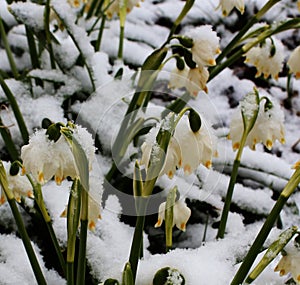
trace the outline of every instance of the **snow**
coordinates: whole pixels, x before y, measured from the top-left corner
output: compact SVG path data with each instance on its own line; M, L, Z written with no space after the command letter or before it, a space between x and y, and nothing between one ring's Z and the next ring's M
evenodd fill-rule
M66 123L68 117L88 129L98 147L91 174L98 184L97 203L101 205L101 220L96 221L95 232L88 232L87 259L91 275L96 283L103 282L108 278L122 279L122 270L128 260L134 229L123 221L125 217L136 215L127 203L133 198L119 190L120 184L129 192L132 188L132 170L136 159L141 159L141 146L144 141L153 140L159 130L153 128L148 136L142 136L135 144L128 147L119 170L126 178L118 176L109 192L108 200L99 201L102 193L102 184L117 154L112 152L112 147L135 89L140 67L152 51L162 45L169 35L170 25L177 17L185 2L177 0L146 0L128 14L125 29L123 60L117 59L119 40L119 20L117 15L106 22L99 51L95 52L91 42L97 39L101 20L89 31L96 19L95 15L87 21L78 15L79 10L71 8L66 0L51 0L51 8L65 24L65 29L55 29L59 19L54 19L50 26L53 38L52 45L57 68L52 68L48 50L39 44L39 38L35 33L40 63L40 68L32 68L24 23L36 33L44 33L44 6L29 1L7 4L5 0L0 0L0 14L8 32L7 36L20 77L13 79L11 75L11 67L2 41L0 48L0 68L6 83L16 99L30 134L41 127L41 120L46 117L52 121ZM153 195L154 202L147 212L155 221L159 204L165 201L169 189L177 186L182 200L192 209L192 215L184 233L174 228L173 250L165 254L151 252L151 246L164 247L164 227L155 230L150 216L146 220L144 239L144 256L139 262L136 285L151 285L155 272L164 267L176 268L184 277L187 284L196 285L206 284L215 285L229 284L275 203L276 198L294 172L291 166L299 160L300 144L294 146L299 139L300 81L291 76L291 109L286 108L287 71L280 72L278 80L254 79L255 68L244 65L244 57L233 67L227 68L207 83L208 94L201 93L187 103L211 124L218 138L217 146L218 156L213 158L211 170L201 164L192 175L185 176L182 170L177 170L173 180L164 175L158 178L156 185L162 191ZM224 240L216 240L217 230L236 153L232 150L231 141L226 139L234 109L256 84L261 97L265 96L279 103L284 111L285 123L285 145L275 141L272 151L267 151L260 143L254 151L247 147L243 151ZM17 229L9 207L7 203L0 206L0 284L36 284L21 241L17 236ZM178 29L178 33L185 34L202 26L211 25L219 38L221 51L238 32L241 17L236 9L226 19L218 8L219 0L197 0ZM51 180L42 187L43 195L60 246L65 248L67 243L66 219L60 216L67 205L72 182L65 179L59 187ZM175 60L170 60L159 75L155 87L154 97L136 118L143 118L146 125L164 121L161 114L167 104L176 97L181 96L182 90L171 90L167 88L171 70L175 67ZM274 227L264 245L264 250L274 241L281 231L293 225L299 225L300 193L299 186L281 212L282 230ZM296 1L282 0L263 16L258 25L299 17ZM0 87L1 119L19 150L23 143L17 123L4 91ZM299 29L276 35L276 42L283 42L284 66L292 51L299 43ZM278 256L266 269L253 284L258 285L283 285L287 279L272 271L279 259ZM54 269L47 269L41 249L33 244L49 285L66 283ZM267 0L245 1L245 16L250 16L266 4ZM26 226L32 223L30 216L20 207ZM8 157L1 136L0 143L3 159ZM246 102L245 112L250 118L253 111ZM33 199L25 198L25 206L32 207ZM113 78L120 69L124 70L122 78ZM259 254L252 268L258 263L265 251ZM18 23L9 10L19 18ZM38 84L38 80L43 80L43 85ZM178 43L174 39L171 44ZM278 124L276 119L272 125Z

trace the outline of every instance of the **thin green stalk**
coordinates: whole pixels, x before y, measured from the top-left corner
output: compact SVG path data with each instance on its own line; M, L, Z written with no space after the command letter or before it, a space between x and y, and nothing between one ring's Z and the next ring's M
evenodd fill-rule
M5 146L12 160L12 161L19 160L19 153L13 141L8 127L4 126L2 120L0 116L0 133L2 137L5 144Z
M17 102L14 96L5 82L3 78L0 73L0 84L11 106L14 113L14 115L18 124L21 135L23 139L24 144L28 144L29 138L29 134L23 118L22 114L20 110Z
M123 59L123 53L124 37L125 28L124 26L120 26L120 31L119 42L118 55L118 59Z
M66 275L66 269L65 260L62 254L61 249L58 242L57 238L52 225L52 221L50 221L46 223L48 231L52 241L54 248L60 264L62 271L64 275L65 277Z
M47 285L47 284L34 251L29 237L25 228L23 221L19 212L16 204L15 199L9 199L7 200L13 213L14 218L18 228L18 231L20 235L27 253L31 265L38 284L41 285Z
M50 57L51 68L54 69L56 68L54 55L51 41L50 22L50 0L47 0L46 2L44 14L44 23L46 40L49 53Z
M70 193L68 202L67 215L67 232L68 236L67 241L67 264L66 269L67 285L75 285L74 265L76 246L76 236L78 228L79 222L80 213L81 205L81 186L79 181L80 180L76 178L73 182Z
M66 275L66 270L65 261L60 248L56 235L52 226L52 222L51 218L48 213L47 209L45 205L42 193L41 185L39 184L34 183L34 182L28 174L27 177L33 187L34 191L35 200L38 207L42 215L43 219L45 223L53 245L58 259L63 273Z
M238 173L238 169L239 167L242 154L248 134L247 131L244 131L243 134L240 144L233 166L231 175L230 180L227 191L224 205L221 217L221 219L217 235L217 238L224 238L228 216L232 199L234 188L236 181Z
M85 285L86 260L86 244L87 240L88 220L88 192L84 189L82 189L81 193L82 201L81 216L80 227L79 248L78 259L77 272L76 281L76 285Z
M5 48L9 63L10 63L11 70L15 79L17 79L19 76L15 62L9 45L6 34L3 23L1 16L0 18L0 33L2 40L3 43Z
M133 279L135 280L137 271L138 263L141 253L143 237L143 233L145 220L145 215L147 208L149 200L149 198L145 197L138 197L138 200L136 200L138 210L137 215L136 223L134 233L130 251L129 262L131 265L131 267L133 275Z
M106 15L103 15L102 20L101 18L101 23L97 39L95 47L95 51L99 51L100 49L103 33L105 25L106 19Z
M243 261L243 262L231 283L231 285L238 285L242 284L248 273L251 267L257 256L261 250L263 245L269 234L277 219L278 218L283 207L290 196L300 183L300 167L298 167L285 187L282 192L272 209L265 222Z
M67 281L67 285L73 285L75 284L74 275L74 261L70 262L68 260L66 270L67 276L66 274Z
M7 179L6 171L5 170L2 161L0 161L0 181L1 187L4 192L8 202L13 214L17 227L25 248L28 257L35 276L38 284L41 285L45 285L47 284L34 251L29 237L27 233L26 229L19 211L13 194L9 187Z

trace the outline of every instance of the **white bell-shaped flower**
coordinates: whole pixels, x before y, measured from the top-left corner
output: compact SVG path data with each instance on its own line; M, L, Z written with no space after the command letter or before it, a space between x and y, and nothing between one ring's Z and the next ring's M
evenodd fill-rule
M207 93L208 91L206 84L208 80L209 76L209 73L206 67L201 66L191 69L190 69L186 67L182 70L177 69L177 68L172 71L170 78L169 84L169 88L178 88L185 87L193 97L197 97L198 93L201 91L203 91Z
M300 46L298 46L298 47L294 49L290 56L288 62L287 60L287 64L290 70L294 75L295 73L295 76L298 80L300 77Z
M191 212L190 208L188 208L186 204L183 200L179 200L177 201L176 201L173 207L173 227L175 224L177 228L183 231L187 230L186 229L186 224L189 218L190 218ZM162 202L159 207L158 220L156 224L155 223L155 227L160 227L165 217L166 202Z
M212 129L205 120L201 117L201 128L196 132L192 132L189 121L187 116L183 116L177 124L173 137L172 137L168 146L164 164L160 173L160 175L167 174L172 179L177 168L183 168L186 175L190 175L200 164L202 164L209 168L212 163L212 156L216 154L216 138ZM151 130L142 146L142 158L139 165L145 165L147 170L152 149L155 143L155 139L159 129L159 126Z
M271 75L274 79L278 79L278 75L282 68L284 58L284 54L283 52L284 48L282 42L274 38L272 40L267 38L265 42L260 46L254 47L249 50L246 54L245 62L251 64L255 66L257 70L256 77L258 77L262 74L264 74L264 77L267 78Z
M212 26L208 25L205 25L192 29L186 35L193 40L193 45L191 49L193 61L200 67L208 66L212 66L216 64L215 59L216 54L220 53L219 42L219 38L216 32L212 30Z
M125 2L121 0L116 0L112 2L110 1L108 1L109 5L106 11L105 12L108 18L113 18L111 17L115 14L119 14L120 10L120 5ZM127 13L131 12L131 11L135 6L138 7L140 6L140 0L127 0L127 5L126 9Z
M274 270L275 272L279 272L280 276L283 276L289 273L291 273L293 278L296 283L296 284L300 284L300 249L294 246L286 246L285 251L286 255L282 256L282 257L277 265Z
M22 147L21 152L21 157L23 161L23 173L31 173L37 182L43 184L49 180L54 176L57 184L59 184L68 176L72 178L78 175L78 173L73 154L68 143L62 134L56 142L49 139L46 133L46 130L39 130L29 139L29 144ZM89 162L89 166L91 170L95 149L94 142L90 133L88 133L86 129L76 125L72 130L74 138L78 141L86 155Z
M241 13L242 15L244 12L244 0L220 0L219 6L218 5L217 9L220 8L222 11L223 16L228 16L231 11L235 8L239 10Z
M4 162L3 163L6 170L7 178L7 180L9 187L13 194L17 202L21 202L21 197L27 197L34 198L32 186L27 177L23 176L19 173L16 175L10 175L9 171L11 164L12 163L8 163ZM1 205L6 201L6 197L3 191L1 189L0 205Z
M256 121L252 129L248 135L245 145L249 147L254 150L256 145L261 142L269 149L271 149L275 141L277 140L282 143L286 142L284 136L285 135L284 122L284 114L278 103L274 100L272 103L272 107L265 110L265 104L266 102L264 98L260 103L260 107ZM234 112L230 126L230 130L229 137L232 141L232 146L234 150L239 148L244 128L240 106Z

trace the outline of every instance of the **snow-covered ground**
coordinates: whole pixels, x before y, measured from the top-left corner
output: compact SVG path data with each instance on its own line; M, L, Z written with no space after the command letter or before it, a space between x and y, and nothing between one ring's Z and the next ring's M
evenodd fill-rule
M169 189L176 185L181 195L193 211L185 232L174 229L174 249L165 254L161 250L164 246L164 228L154 228L158 208L149 209L150 218L146 220L144 239L144 256L139 264L136 285L150 285L157 270L167 266L178 269L188 285L224 285L229 284L282 190L293 173L292 165L300 160L299 130L300 126L300 81L291 76L291 105L287 106L287 76L286 62L293 49L300 44L300 30L294 29L275 36L284 44L284 68L277 80L271 79L254 78L256 68L243 63L244 57L229 68L225 69L207 84L208 93L201 91L196 98L189 101L188 105L211 123L218 138L217 147L218 156L214 157L210 170L201 164L193 174L186 176L179 169L172 180L163 174L156 183L164 191L154 195L159 204L166 196ZM66 122L71 120L86 127L93 135L98 150L93 168L93 175L102 182L110 168L114 157L112 147L121 123L134 92L132 77L152 51L162 45L168 36L171 23L175 21L185 2L178 0L144 0L126 16L123 62L117 59L119 40L119 20L117 16L105 22L100 50L95 52L92 42L97 40L100 22L92 29L96 17L86 20L83 16L76 19L79 9L72 8L65 0L50 0L52 7L67 28L61 30L54 27L58 20L54 19L51 26L54 38L52 47L57 69L51 67L48 49L40 49L40 67L32 68L24 23L44 40L43 6L30 1L14 2L9 6L5 0L0 0L0 15L8 32L7 39L11 47L20 78L16 79L11 76L11 67L2 41L0 48L0 71L9 75L5 82L16 98L30 134L41 126L41 121L46 117L55 122ZM124 184L116 181L102 205L101 215L102 219L97 221L95 232L88 232L87 257L89 273L94 279L92 284L103 282L108 278L122 279L122 271L128 259L134 229L132 225L132 205L127 207L127 194L121 192L119 187L130 187L134 163L133 155L141 159L141 139L139 144L129 146L124 156L130 160L121 170L120 179L126 178ZM229 215L225 238L216 241L217 223L220 218L236 152L232 150L231 141L227 140L231 117L239 102L256 85L261 97L266 96L280 104L285 116L285 144L275 143L271 152L259 143L254 151L246 146L242 156L238 179L232 201L233 207ZM265 4L266 0L245 1L245 12L243 17L237 10L224 18L218 6L219 0L197 0L179 27L178 32L185 35L192 27L211 24L220 38L221 51L253 14ZM7 203L0 206L0 284L35 284L35 279L20 240L9 208ZM53 221L53 226L61 247L65 247L67 239L66 219L60 217L68 202L71 181L64 181L59 187L51 180L43 188L44 199ZM182 94L181 90L169 90L168 85L171 70L175 67L175 61L170 60L164 67L154 88L154 95L148 106L144 116L150 120L155 117L160 121L160 113L169 102ZM281 228L274 227L265 244L265 248L285 229L293 225L300 226L300 196L298 188L288 201L281 214ZM273 23L299 16L296 1L282 0L263 16L261 22ZM4 91L0 90L2 124L7 126L18 149L24 144L10 105ZM38 231L32 230L34 246L45 274L48 284L66 284L63 279L43 257L43 243L38 241ZM258 285L283 285L292 276L282 277L273 271L280 257L279 255L266 269L253 284ZM1 159L7 160L8 156L1 136ZM21 210L28 226L34 223L26 212ZM124 68L122 80L113 79L120 68ZM28 207L32 207L32 201L27 197L24 202ZM42 86L36 83L42 79Z

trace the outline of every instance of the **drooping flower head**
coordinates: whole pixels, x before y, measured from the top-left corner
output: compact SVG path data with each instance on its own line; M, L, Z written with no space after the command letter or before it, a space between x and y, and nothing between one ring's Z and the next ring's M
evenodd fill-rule
M208 25L205 25L192 29L186 35L193 40L193 46L191 47L192 57L193 60L197 65L202 67L207 66L212 66L216 64L215 59L216 54L220 53L219 42L219 38L216 32L212 30L212 26Z
M283 49L283 44L278 39L273 38L271 39L267 39L264 43L259 46L251 48L246 54L245 62L251 64L255 66L257 70L256 77L259 77L262 73L266 79L271 75L274 79L278 79L278 75L282 68L284 57Z
M4 166L6 170L7 175L7 179L8 185L14 196L17 202L21 202L21 197L28 197L33 198L33 191L32 186L27 178L28 177L23 176L19 173L15 175L11 175L9 170L11 166L11 163L7 163L3 162ZM1 190L0 205L2 205L6 200L5 194Z
M43 129L34 133L29 140L29 144L22 147L21 152L21 158L23 161L23 173L31 173L35 180L41 184L43 184L49 180L54 176L56 183L59 184L68 176L72 178L78 176L78 173L73 154L68 143L62 134L57 141L50 140L45 130ZM74 138L78 141L85 153L88 159L90 168L94 159L94 155L95 151L94 142L90 133L86 129L76 125L73 125L73 127L69 127L73 134Z
M105 12L108 18L113 18L111 17L115 14L119 14L120 10L120 6L121 8L123 3L124 5L125 1L123 0L114 0L111 4L109 1L109 5L106 11ZM140 0L127 0L127 4L126 11L127 13L131 12L131 11L135 6L138 7L139 7L140 3Z
M275 272L279 272L280 276L283 276L289 273L291 273L293 278L296 283L296 284L300 284L300 249L297 247L293 245L288 245L284 250L284 254L277 265L274 270Z
M261 98L260 104L258 113L256 121L252 129L249 133L246 141L245 146L249 146L251 149L255 150L255 145L261 142L269 149L271 149L275 141L277 140L282 143L286 142L285 141L284 136L285 132L284 127L284 114L278 103L274 100L272 101L267 98ZM240 141L242 137L244 126L241 111L241 105L234 112L230 126L230 130L229 137L232 141L232 146L234 150L238 149L240 145Z
M178 123L175 129L174 135L171 139L167 150L164 164L160 173L160 175L167 174L169 178L173 177L177 168L183 168L185 174L190 175L201 163L207 167L211 166L212 157L216 152L216 138L212 129L205 120L201 116L201 121L202 123L200 129L195 132L191 129L189 121L187 116L183 116ZM155 139L159 128L157 127L151 131L142 146L142 158L140 164L146 166L146 170L149 163L151 151L155 143Z
M298 47L294 49L290 56L288 62L287 60L287 64L290 70L293 74L295 74L296 79L299 79L300 77L300 46L298 46Z
M219 7L222 11L223 16L228 16L231 11L235 8L239 10L241 13L242 15L244 12L244 0L220 0L219 4L217 8L218 9Z
M185 36L178 37L179 42L181 43L184 51L184 61L180 60L182 67L177 67L172 71L169 84L169 88L178 88L185 87L193 97L196 97L201 90L208 92L206 84L209 78L208 66L213 66L216 64L215 57L220 52L219 43L219 38L214 30L212 30L212 26L208 25L203 25L203 26L192 29L187 32Z
M173 227L175 224L177 228L183 231L185 231L187 222L190 217L191 213L191 211L187 206L185 202L181 200L177 200L179 201L176 201L173 207ZM159 227L163 224L162 223L165 218L166 202L162 202L159 207L158 220L156 224L155 223L155 227Z

